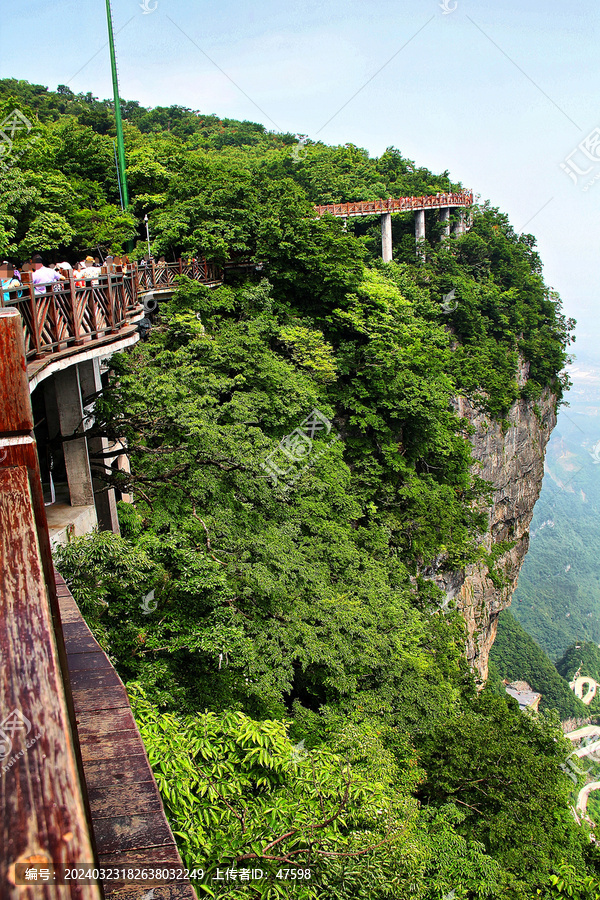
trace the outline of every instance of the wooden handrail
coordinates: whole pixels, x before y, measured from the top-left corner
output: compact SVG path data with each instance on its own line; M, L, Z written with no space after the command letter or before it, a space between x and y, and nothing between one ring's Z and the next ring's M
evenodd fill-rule
M328 213L338 217L346 217L376 215L387 213L434 208L467 207L473 204L473 194L470 190L432 195L384 199L320 205L314 207L318 217Z
M3 800L0 816L0 897L12 900L41 896L39 884L17 887L19 864L40 863L72 865L96 860L74 721L74 714L39 471L23 341L23 326L17 309L0 309L0 650L4 672L0 684L0 789ZM74 884L70 887L44 884L44 896L50 898L68 897L79 900L101 900L97 885Z
M186 263L181 258L172 263L151 261L149 265L137 266L137 282L140 290L148 290L172 287L176 282L175 275L184 275L201 283L212 284L223 279L223 270L212 264L207 263L206 259L202 258L193 263L191 262Z
M18 288L0 292L0 307L17 308L22 315L24 326L26 357L28 361L44 359L49 355L71 347L77 347L90 340L103 340L108 335L118 335L120 330L129 326L142 310L142 294L149 290L174 287L176 275L183 274L202 283L213 284L222 279L222 271L210 266L203 260L200 266L185 265L180 259L177 263L154 264L145 268L130 265L128 272L123 272L120 266L114 266L114 271L105 270L96 278L83 281L72 273L64 281L51 283L38 293L30 278Z

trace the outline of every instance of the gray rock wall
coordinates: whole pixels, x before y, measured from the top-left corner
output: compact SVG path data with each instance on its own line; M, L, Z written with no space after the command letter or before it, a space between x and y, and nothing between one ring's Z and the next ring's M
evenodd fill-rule
M458 413L469 421L475 429L471 441L479 475L494 486L493 503L487 510L490 529L481 542L489 552L494 545L504 541L514 542L514 546L496 559L494 569L502 578L502 586L496 586L490 577L487 564L481 562L454 573L427 572L445 592L447 601L454 600L461 611L467 626L467 658L481 684L487 679L489 654L495 638L499 613L510 605L522 563L529 546L529 529L535 504L540 494L544 469L545 448L556 422L556 397L547 390L539 401L517 401L508 414L509 428L504 432L501 424L473 408L469 401L459 397L455 406Z

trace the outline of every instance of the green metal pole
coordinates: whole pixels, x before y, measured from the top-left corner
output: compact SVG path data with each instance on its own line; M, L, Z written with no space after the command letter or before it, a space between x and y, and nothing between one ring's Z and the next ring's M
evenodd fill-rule
M129 205L128 188L127 186L125 152L121 111L116 61L110 0L106 0L106 6L108 29L114 99L117 146L118 166L122 192L123 209L127 209Z

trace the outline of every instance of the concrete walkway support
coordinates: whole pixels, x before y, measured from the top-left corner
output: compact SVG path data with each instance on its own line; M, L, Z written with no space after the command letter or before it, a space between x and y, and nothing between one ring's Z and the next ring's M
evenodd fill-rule
M415 213L415 237L417 258L424 262L425 258L425 247L424 247L426 235L425 228L425 210L417 210Z
M424 246L418 246L425 241L425 210L437 208L440 212L440 220L444 223L442 239L450 236L450 209L462 208L461 219L454 231L455 235L463 234L471 225L471 212L465 219L464 208L470 209L473 203L473 195L471 191L462 190L458 192L439 193L414 197L389 198L366 201L349 202L320 205L314 207L317 217L327 214L344 219L344 231L348 217L364 217L381 216L382 257L385 262L392 261L392 246L391 213L415 211L415 227L418 259L425 260Z
M459 216L458 220L455 225L454 230L454 235L458 237L466 233L467 228L466 225L466 218L464 210L460 208L459 212Z
M417 243L424 241L426 236L425 229L425 210L419 210L415 212L415 239Z
M97 478L93 478L94 497L99 526L101 530L105 530L120 534L114 488L107 489L103 482ZM95 359L78 364L80 382L82 394L82 399L88 398L100 392L102 388L99 359ZM109 458L102 455L108 452L109 444L108 439L97 437L87 440L89 453L92 459L91 464L96 464L99 469L103 465L110 465ZM95 455L99 456L97 460L93 459Z
M381 217L382 252L382 258L384 262L392 262L392 228L391 213L384 213Z
M442 229L441 240L444 240L450 237L450 209L448 207L440 209L440 215L439 217L442 224Z
M84 433L83 422L84 416L78 366L74 365L56 373L54 377L56 397L61 434L63 438L71 438L75 434L80 436L64 441L63 448L71 506L94 506L94 493L88 455L87 441Z

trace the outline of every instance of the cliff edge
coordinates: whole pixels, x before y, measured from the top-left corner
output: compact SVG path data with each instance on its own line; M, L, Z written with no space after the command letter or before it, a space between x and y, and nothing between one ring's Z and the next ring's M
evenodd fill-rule
M498 554L493 561L493 574L486 562L481 561L457 572L432 574L435 581L445 592L447 602L454 600L465 620L467 628L466 657L481 684L487 679L489 654L495 638L499 613L510 605L522 563L529 547L529 529L535 504L541 491L546 446L556 422L557 397L547 389L537 401L521 400L514 403L507 416L508 428L477 409L466 399L458 397L455 407L459 415L468 420L474 429L471 441L478 474L493 486L493 501L487 508L489 528L481 543L489 553L502 542L510 542L511 548Z

